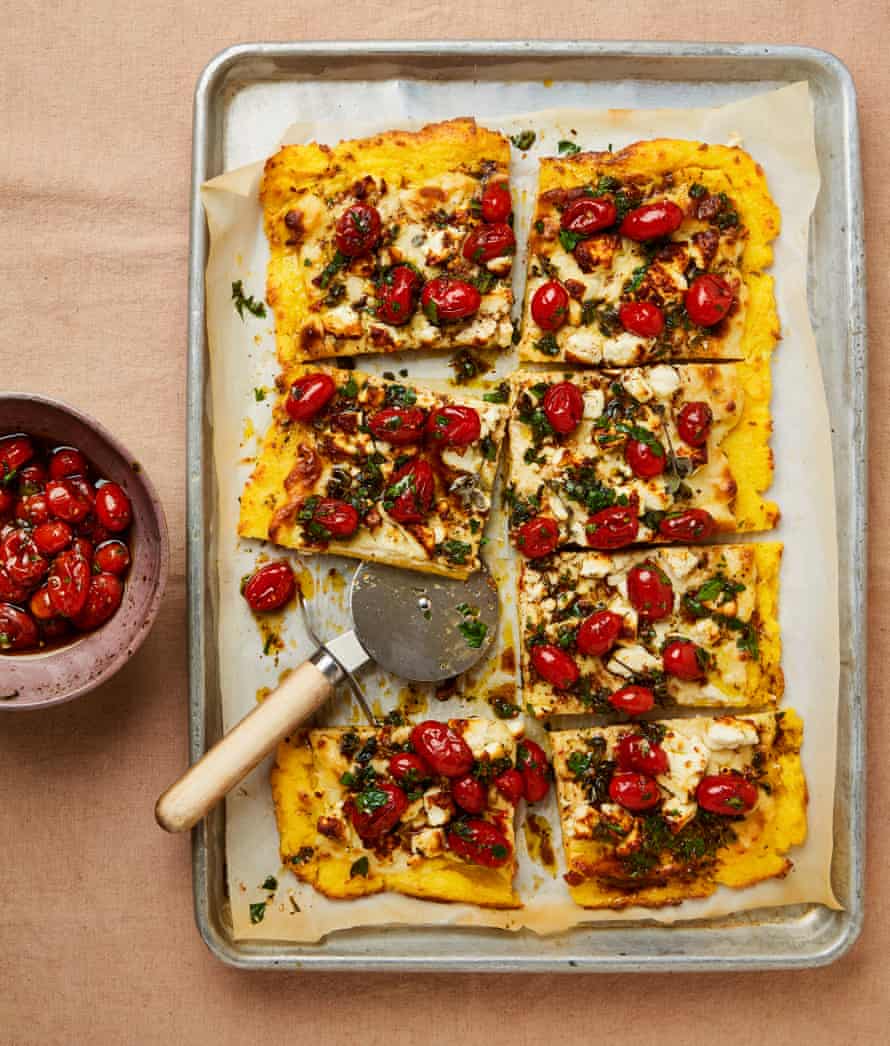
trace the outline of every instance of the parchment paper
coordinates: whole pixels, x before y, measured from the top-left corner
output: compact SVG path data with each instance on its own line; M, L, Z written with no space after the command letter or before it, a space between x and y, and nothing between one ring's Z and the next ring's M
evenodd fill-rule
M762 165L782 214L782 233L775 246L776 293L783 334L773 365L775 481L771 491L783 514L775 536L787 543L780 582L786 703L799 709L805 721L803 760L809 787L809 838L792 856L795 867L789 875L740 892L721 887L712 897L661 910L627 909L621 912L586 912L574 905L564 884L560 832L554 799L533 809L550 823L559 865L553 874L529 856L522 827L527 812L521 805L517 822L518 890L526 905L517 912L488 912L464 905L443 905L387 894L340 902L325 899L280 866L267 759L227 800L227 860L234 936L311 942L338 928L387 924L492 926L548 933L591 922L636 919L662 922L717 917L744 910L808 902L838 907L830 886L839 660L835 516L829 417L806 301L807 234L819 184L809 90L803 82L715 109L545 110L483 120L509 134L531 127L539 136L529 155L513 157L518 247L514 283L518 302L523 298L525 234L534 197L537 157L555 153L558 140L568 138L589 149L620 148L636 140L653 137L696 138L715 143L740 144ZM231 300L231 282L242 279L246 293L262 299L268 255L257 196L263 160L213 179L201 190L212 238L207 274L207 321L211 355L210 407L219 497L213 526L219 576L218 649L225 729L248 712L262 692L313 649L299 613L290 613L282 623L283 650L263 655L263 636L239 593L240 578L253 569L262 545L236 539L238 498L270 418L277 365L271 319L238 318ZM498 84L474 84L475 107L440 85L401 81L381 87L373 102L357 85L331 100L329 87L320 83L306 115L333 114L327 122L292 124L281 141L335 141L452 116L497 111ZM473 694L515 679L498 668L500 651L517 643L513 557L507 552L505 519L497 507L488 528L488 561L499 582L503 621L496 651L462 686L463 693L441 704L427 689L414 688L412 711L436 717L491 713L487 703ZM294 562L312 592L313 622L325 639L349 626L344 594L354 563L321 555ZM411 378L432 385L449 380L448 354L360 357L359 367L378 373L407 367ZM365 673L361 683L377 709L393 709L406 695L405 684L375 669ZM345 689L322 713L326 724L359 721ZM494 380L516 368L515 353L505 353L485 380ZM249 904L267 901L262 921L251 923ZM527 720L527 735L542 738L542 726ZM261 888L268 875L278 880L275 891ZM539 100L541 85L529 85L529 99Z

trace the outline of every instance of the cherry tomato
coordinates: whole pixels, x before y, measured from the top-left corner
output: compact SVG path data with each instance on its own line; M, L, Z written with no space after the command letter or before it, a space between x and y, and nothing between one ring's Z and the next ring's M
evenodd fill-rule
M651 809L661 801L661 794L656 781L643 773L620 771L614 774L609 784L609 795L612 801L631 811L636 812Z
M54 450L49 462L49 477L57 480L76 475L81 476L87 476L87 463L82 453L77 449L69 447L61 447Z
M409 804L404 791L396 785L386 781L376 781L370 793L374 798L373 803L363 801L362 793L353 798L348 799L344 806L357 833L364 842L374 842L396 826ZM382 801L375 793L383 793Z
M643 442L629 437L625 445L624 454L625 461L637 476L644 479L648 479L661 474L665 470L667 461L662 444L653 438L651 442Z
M15 504L15 498L12 492L6 490L0 487L0 523L7 517L11 515Z
M6 571L0 560L0 601L23 604L27 597L27 587L20 585L12 580Z
M681 410L677 422L678 433L683 441L692 447L701 447L707 442L713 420L713 412L707 403L698 401L686 402Z
M31 462L20 469L18 474L19 484L19 488L22 493L35 493L39 491L44 487L48 477L47 471L41 463L37 462Z
M38 583L49 569L49 563L41 554L31 535L24 529L15 529L5 537L0 545L0 562L13 585L28 588Z
M542 406L548 420L555 431L561 435L566 435L575 430L582 420L584 411L584 400L581 391L571 381L563 381L551 386L544 395Z
M676 640L666 645L662 652L663 668L668 675L684 680L698 680L704 676L705 671L700 659L700 648L694 643L688 640Z
M511 851L510 844L505 835L491 823L480 819L471 818L453 823L447 834L447 845L452 851L472 863L492 868L501 867L510 859Z
M423 759L418 754L407 752L401 752L393 756L390 760L388 766L389 773L399 784L410 788L422 781L432 777L432 772Z
M691 542L709 539L714 534L715 528L713 517L704 509L688 509L678 513L666 516L659 522L658 531L660 535L672 541Z
M585 527L588 546L601 550L608 550L622 547L631 543L636 539L639 527L636 504L632 503L625 506L616 505L602 510L590 516Z
M737 772L731 771L719 774L704 776L699 783L696 792L696 801L704 809L712 813L725 816L739 816L749 813L757 803L757 789L753 783Z
M613 199L607 195L598 197L579 197L568 204L561 217L561 228L585 238L614 224L617 219L617 210Z
M522 774L519 770L511 768L496 777L493 782L499 793L511 803L515 804L524 796L524 783Z
M84 538L93 545L98 545L110 539L110 532L103 526L99 522L94 516L88 516L86 519L74 525L74 530L78 537Z
M307 421L316 416L336 394L337 388L333 378L324 372L315 372L303 376L294 381L285 402L286 411L292 420Z
M130 499L124 491L118 484L112 482L102 483L97 492L95 499L95 512L100 524L113 533L121 532L127 528L132 521L132 511Z
M467 813L479 814L487 807L487 791L480 781L471 775L466 775L454 781L452 785L452 796L456 804Z
M329 536L337 538L347 538L353 535L358 528L360 520L358 511L350 504L342 500L330 498L322 498L317 504L312 514L312 522L322 527Z
M653 691L648 687L632 684L621 688L610 695L608 699L610 703L615 710L631 716L643 714L648 711L654 706L655 700Z
M94 545L88 540L82 537L78 537L71 543L71 549L84 558L88 563L93 561L94 555Z
M680 227L684 217L682 209L673 201L662 201L642 206L626 213L619 230L621 234L636 241L644 241L667 236Z
M119 540L110 540L100 545L95 551L94 562L101 572L111 573L119 576L124 574L130 565L130 557L129 550L126 544Z
M78 486L72 478L68 478L61 480L52 480L47 484L46 493L49 503L50 512L57 518L69 523L78 523L85 519L93 510L94 499Z
M429 765L435 773L448 777L462 777L472 769L474 759L472 751L461 736L444 723L428 720L415 726L411 732L411 742L415 750Z
M516 540L516 546L527 558L534 559L541 558L553 552L557 546L559 538L559 530L556 521L548 517L537 516L525 522L518 530Z
M52 602L47 585L43 586L34 592L29 602L29 609L33 617L42 622L57 616L57 611Z
M673 608L674 594L671 582L659 568L650 562L635 565L629 572L627 578L627 588L629 601L636 610L641 621L651 622L660 620L670 615Z
M607 610L603 610L594 613L583 621L578 631L576 641L579 650L585 655L601 657L611 650L621 633L624 620L621 615Z
M0 654L12 650L24 650L36 647L39 642L39 636L36 624L30 616L20 609L7 603L0 603Z
M477 312L481 303L481 294L475 286L462 280L441 276L430 281L424 286L421 296L421 307L430 322L437 325L469 318Z
M481 433L481 421L478 413L473 407L457 405L445 405L432 410L426 423L426 435L435 442L448 446L465 447L476 441Z
M335 238L338 251L350 259L368 254L375 248L380 239L382 224L380 215L376 208L364 202L357 202L350 205L338 218L335 228Z
M531 655L531 662L538 674L555 688L561 690L568 689L579 679L579 669L573 658L562 649L552 644L540 644L532 648Z
M50 518L50 503L45 493L34 493L20 498L16 506L16 517L33 525L45 524Z
M376 318L393 326L402 326L410 320L416 308L421 282L421 278L415 270L406 265L399 265L390 270L384 277L378 289L377 297Z
M684 301L687 313L691 321L700 327L711 327L720 322L728 313L734 302L734 295L731 288L721 277L711 274L704 274L695 278L685 294Z
M435 494L435 483L433 470L429 462L415 457L393 473L384 494L385 508L389 515L398 522L403 524L420 523L428 514L432 507ZM387 507L391 501L391 507Z
M56 613L65 617L74 618L84 610L88 597L91 581L90 562L75 549L70 549L58 555L53 563L47 582L50 601Z
M481 212L484 221L490 223L506 222L512 212L512 199L507 182L490 182L484 189L481 202Z
M32 441L26 436L17 435L0 438L0 483L5 478L16 472L32 458L35 452Z
M69 545L72 539L72 530L67 524L61 521L44 522L37 526L32 533L33 540L39 551L45 555L54 555L61 551Z
M517 746L517 768L522 772L528 770L541 774L547 774L549 765L546 754L541 746L529 739L522 739Z
M554 331L560 328L568 318L569 296L565 288L558 281L552 280L540 286L534 293L531 304L531 311L534 322L543 329L549 331Z
M667 773L669 767L667 753L657 744L650 741L645 737L639 734L625 734L620 738L616 747L616 759L621 770L631 770L651 776Z
M463 257L477 264L482 265L496 258L512 253L515 249L515 237L512 229L506 222L477 226L466 238L462 251Z
M290 564L284 560L277 560L265 564L254 573L243 587L242 593L250 608L257 613L276 610L285 605L293 597L296 587L296 581Z
M404 408L398 407L383 407L368 418L368 426L373 436L397 446L418 442L422 439L426 417L425 411L417 407Z
M643 337L657 337L664 330L664 316L662 310L657 306L649 302L642 301L640 302L627 302L622 304L619 309L619 320L625 330Z
M121 604L123 592L123 584L117 576L107 573L101 573L91 577L86 603L82 611L72 619L75 626L82 631L94 630L102 625L112 617Z

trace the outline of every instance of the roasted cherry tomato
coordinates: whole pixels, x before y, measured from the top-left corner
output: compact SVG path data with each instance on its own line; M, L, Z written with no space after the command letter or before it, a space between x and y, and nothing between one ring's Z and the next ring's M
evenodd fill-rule
M48 587L44 586L34 592L28 604L30 612L34 618L41 622L52 619L57 616L57 611L51 600Z
M644 241L667 236L680 227L684 217L682 209L673 201L660 201L660 202L644 205L629 212L625 215L619 230L621 234L636 241Z
M664 316L662 310L657 306L649 302L624 302L619 309L619 319L622 326L625 330L643 337L657 337L664 330Z
M541 558L553 552L557 546L559 538L559 530L556 521L548 517L537 516L523 523L517 532L516 543L517 548L528 558L533 559Z
M490 182L484 189L481 202L481 212L484 221L490 223L506 222L512 212L512 200L508 184L504 182Z
M377 245L380 239L382 224L380 215L376 208L364 202L356 202L347 207L337 220L335 228L335 238L338 251L347 257L352 258L369 254Z
M667 772L669 768L667 753L657 744L640 734L625 734L620 738L616 747L616 759L620 769L635 771L653 777Z
M662 651L663 669L669 675L684 680L699 680L705 675L705 669L703 664L704 652L696 644L688 640L676 640L667 644Z
M550 779L549 765L544 750L535 742L524 738L517 746L517 768L522 775L523 783L523 795L528 802L537 802L544 798L549 791Z
M102 625L112 617L121 604L123 592L123 584L117 576L107 573L101 573L91 577L86 603L82 611L72 619L75 626L82 631L94 630Z
M586 238L614 224L617 219L617 210L613 199L609 196L591 197L582 196L570 202L562 213L561 220L561 228L581 237Z
M538 674L555 688L561 690L568 689L579 679L579 669L573 658L562 649L552 644L541 644L533 647L531 653L531 662Z
M709 539L714 533L715 527L713 517L704 509L688 509L681 512L667 515L659 522L658 531L660 535L672 541L692 542Z
M478 310L481 303L481 294L475 286L463 280L442 276L429 281L424 287L421 296L421 306L428 320L435 325L462 320L473 316Z
M487 790L478 779L469 774L454 781L452 785L452 796L456 804L467 813L479 814L487 807Z
M697 401L692 401L685 403L679 414L677 424L678 432L682 440L689 445L695 447L701 447L707 442L713 421L713 413L708 403Z
M360 520L358 511L350 504L342 500L330 498L322 498L316 505L312 513L312 522L323 528L329 536L336 538L347 538L352 536L358 528Z
M398 265L387 272L378 288L377 299L376 318L393 326L401 326L410 320L416 308L421 285L421 278L415 270L406 265Z
M374 437L396 446L419 442L422 438L426 419L426 415L423 409L416 407L383 407L368 418L368 426Z
M429 513L432 507L435 494L435 483L433 470L430 463L420 458L414 458L393 473L384 494L384 506L391 517L401 524L420 523Z
M584 620L578 630L576 640L578 649L585 655L601 657L611 650L621 633L624 620L621 615L607 610L602 610L596 612Z
M132 521L132 509L129 497L117 483L107 482L98 487L95 498L95 514L100 524L113 533L117 533L126 529Z
M25 650L34 648L38 645L39 637L37 626L31 617L20 609L7 603L0 603L0 653L12 650Z
M620 771L614 774L609 784L609 795L612 801L633 812L648 810L658 805L661 799L661 794L656 781L643 773Z
M315 372L301 377L294 381L285 402L286 411L292 420L303 421L312 420L336 394L337 388L333 378L324 372Z
M130 565L130 555L127 546L124 542L115 539L103 543L95 550L94 562L100 571L114 574L120 576L124 574Z
M102 525L98 521L95 516L91 515L79 523L73 525L74 532L80 537L84 538L94 545L98 545L110 539L110 532Z
M630 437L625 444L624 455L625 460L636 476L646 479L662 474L666 467L667 459L662 444L654 438L650 441L644 442Z
M60 519L68 523L80 523L93 511L94 499L86 490L76 483L76 478L71 477L61 480L51 480L47 485L46 490L50 511L55 518Z
M496 223L477 226L466 238L462 251L463 257L477 264L482 265L496 258L510 254L515 250L515 237L512 229L507 223Z
M493 783L499 793L511 803L515 804L524 796L524 783L522 774L519 770L512 768L495 777Z
M581 392L576 385L569 381L564 381L550 386L544 396L542 403L542 407L550 424L559 435L566 435L574 431L581 422L584 412L584 400Z
M419 755L409 752L401 752L393 756L389 761L388 768L390 775L401 785L411 789L420 782L429 779L432 775L430 768Z
M448 446L465 447L476 441L481 433L481 421L478 413L473 407L458 405L444 405L431 411L426 423L426 432L428 437L437 444Z
M34 529L32 536L35 544L40 552L44 555L54 555L61 551L69 545L73 536L70 526L61 521L53 521L40 524Z
M73 619L84 610L86 604L91 583L91 572L90 561L76 549L72 548L59 554L53 562L47 582L50 600L57 614Z
M471 818L454 822L449 829L447 835L447 842L449 849L466 860L482 866L494 868L502 866L510 859L511 853L510 843L502 832L492 824L484 820Z
M50 518L50 507L48 497L43 493L27 494L18 501L15 512L16 517L35 526L47 522Z
M636 539L639 527L636 503L632 503L625 506L617 505L602 510L589 517L585 529L588 545L594 549L607 550L623 547L631 543Z
M704 274L695 278L686 292L684 300L686 311L691 321L700 327L710 327L716 325L727 315L734 302L734 295L731 288L721 277L711 274Z
M751 811L757 803L757 789L753 783L737 772L730 771L715 775L708 775L702 778L698 785L696 793L696 801L702 808L712 813L725 816L741 816Z
M655 700L653 691L647 687L635 684L631 684L621 688L610 695L608 699L613 708L627 715L639 715L648 711L654 706Z
M357 833L364 842L375 842L396 826L409 804L404 791L396 785L385 781L376 781L371 789L348 799L344 806Z
M24 603L27 597L28 587L20 585L12 580L6 571L0 560L0 602L8 602L20 604Z
M450 778L461 777L469 772L472 768L474 760L473 753L463 738L445 723L429 720L415 726L411 732L411 743L415 750L436 773Z
M86 476L88 470L86 460L79 450L69 447L60 447L54 451L49 462L49 477L56 480L73 476Z
M12 492L4 489L0 486L0 524L12 514L16 499Z
M37 584L44 576L49 568L49 563L41 554L30 533L24 529L14 529L0 543L0 563L13 584L27 588Z
M22 468L34 455L34 445L28 436L14 435L0 438L0 484L3 484L5 479Z
M290 564L284 560L277 560L265 564L252 575L242 589L242 593L250 608L257 613L276 610L283 606L293 597L296 587L296 580Z
M670 581L660 569L649 561L632 567L627 576L627 588L629 601L636 610L641 621L651 622L660 620L670 615L674 602L674 592Z
M539 287L535 292L532 299L531 310L533 320L541 328L548 331L554 331L560 328L568 318L569 296L565 288L558 281L550 280Z
M39 492L45 485L49 477L46 469L41 463L32 461L21 468L18 473L19 487L20 492L24 494Z
M84 558L89 563L93 561L95 549L93 543L87 539L79 536L75 538L71 545L71 549Z

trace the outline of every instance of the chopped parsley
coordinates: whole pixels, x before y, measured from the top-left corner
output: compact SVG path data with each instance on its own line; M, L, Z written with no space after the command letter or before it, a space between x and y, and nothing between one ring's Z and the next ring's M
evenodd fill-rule
M561 229L559 233L559 240L562 247L567 253L571 253L579 242L583 237L567 229Z
M240 318L244 321L244 311L245 309L252 315L257 318L266 318L266 309L265 304L261 301L257 301L252 295L245 295L242 280L232 282L231 288L232 298L236 310Z
M514 135L510 136L510 140L515 147L521 151L527 151L534 143L537 137L536 132L530 129L526 129Z
M349 879L359 876L367 878L369 875L369 860L367 856L363 856L351 864Z
M483 394L483 399L487 402L497 404L506 404L509 399L509 384L505 381L498 384L493 391Z
M384 403L387 406L393 406L403 408L415 406L417 398L416 393L413 389L401 384L388 385L385 392Z
M331 261L327 264L318 278L318 285L323 289L327 288L333 278L348 262L348 258L339 251L336 251Z
M254 391L255 402L263 402L266 398L266 389L262 387L255 387L253 391Z
M465 564L471 554L472 550L470 545L461 541L454 539L449 539L436 545L434 548L435 554L444 556L450 562L454 564Z
M569 140L560 140L558 144L558 151L560 155L573 156L581 151L580 147L576 143Z
M479 608L470 606L462 602L457 608L463 619L458 626L458 630L464 638L468 647L475 649L481 648L488 634L488 626L479 619Z
M357 794L355 798L355 805L361 812L367 814L379 809L387 804L389 797L388 793L378 788L370 787Z
M262 885L262 889L272 891L277 890L278 882L275 877L270 875L264 881Z
M249 908L251 925L252 924L256 925L263 921L266 908L266 902L264 901L250 904Z

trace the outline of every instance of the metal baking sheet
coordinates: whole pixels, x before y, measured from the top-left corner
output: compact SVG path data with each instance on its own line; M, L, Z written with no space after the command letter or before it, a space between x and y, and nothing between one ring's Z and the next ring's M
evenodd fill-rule
M837 495L841 655L839 733L832 881L843 912L812 905L757 911L717 921L661 926L628 922L585 926L551 938L479 929L388 928L341 932L318 944L233 941L225 891L224 808L193 830L193 867L196 920L206 944L221 961L243 968L373 969L473 971L578 971L766 969L824 965L842 956L857 939L863 919L864 829L864 712L866 673L866 356L864 259L858 128L854 87L846 68L833 56L814 49L778 46L570 42L355 43L241 44L215 57L201 75L195 97L189 301L188 519L190 635L190 748L193 761L219 737L221 723L212 609L214 464L208 432L204 277L208 243L198 187L240 158L256 159L245 123L230 119L233 112L283 96L298 106L301 84L321 78L337 83L398 78L458 82L471 94L472 82L482 79L504 83L549 81L572 93L572 104L618 108L630 88L645 106L714 106L802 79L809 81L814 103L817 149L823 182L810 232L809 305L829 401Z

